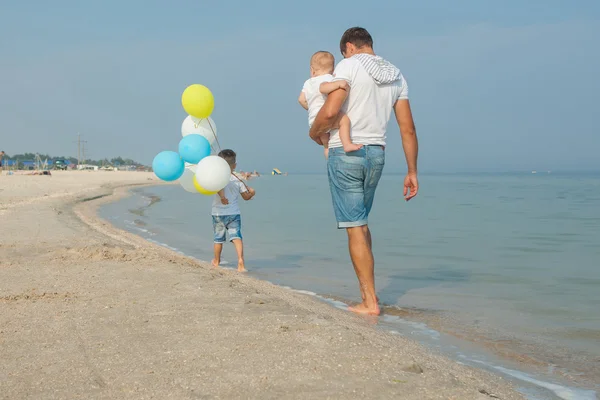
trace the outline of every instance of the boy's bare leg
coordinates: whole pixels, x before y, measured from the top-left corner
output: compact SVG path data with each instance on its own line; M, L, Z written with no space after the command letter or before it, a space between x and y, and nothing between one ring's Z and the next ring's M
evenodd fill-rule
M221 254L222 254L223 244L219 243L214 243L214 258L211 263L213 267L217 268L220 264Z
M329 146L329 141L330 137L329 133L328 133L321 135L320 139L323 144L324 148L324 152L326 159L328 158Z
M237 253L238 259L238 272L246 272L244 261L243 248L243 241L240 239L236 239L232 241L235 247Z
M345 153L356 151L362 148L364 146L352 143L351 138L350 132L351 126L351 122L349 118L346 114L340 113L339 126L339 134Z

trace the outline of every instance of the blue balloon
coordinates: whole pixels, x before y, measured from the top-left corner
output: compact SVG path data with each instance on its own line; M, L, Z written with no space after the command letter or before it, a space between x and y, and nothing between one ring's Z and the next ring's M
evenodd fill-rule
M184 171L185 165L178 153L171 151L163 151L155 156L152 165L153 170L157 177L165 181L173 181L179 179L182 175Z
M181 139L179 146L179 154L184 161L192 164L196 164L211 153L211 147L209 141L204 137L198 134L189 134Z

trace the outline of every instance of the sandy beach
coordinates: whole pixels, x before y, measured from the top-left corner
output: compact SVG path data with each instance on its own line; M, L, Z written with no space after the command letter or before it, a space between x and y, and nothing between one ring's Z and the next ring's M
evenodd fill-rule
M150 399L240 398L397 399L523 399L503 378L461 365L427 350L413 341L378 329L373 321L339 310L308 296L228 270L217 270L111 226L96 216L97 206L127 195L128 186L160 183L152 174L139 172L54 172L52 176L2 175L0 183L0 399Z

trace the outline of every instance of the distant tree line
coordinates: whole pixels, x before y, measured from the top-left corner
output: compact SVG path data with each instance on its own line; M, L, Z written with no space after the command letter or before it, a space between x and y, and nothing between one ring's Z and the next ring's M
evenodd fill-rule
M81 160L82 164L101 166L103 165L124 166L128 165L135 166L142 166L142 164L134 160L120 157L115 158L99 160ZM68 160L72 164L77 164L78 162L77 158L73 157L59 156L53 156L46 154L39 154L40 159L43 161L48 160L49 165L54 160ZM4 159L23 161L35 161L36 157L36 153L25 153L23 154L10 155L6 154Z

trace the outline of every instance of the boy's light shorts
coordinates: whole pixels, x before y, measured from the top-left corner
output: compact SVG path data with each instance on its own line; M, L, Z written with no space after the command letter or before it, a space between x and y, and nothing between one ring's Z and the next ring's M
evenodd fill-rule
M229 241L238 240L242 240L241 227L241 216L239 214L235 215L213 216L214 243L221 244L226 242L226 234L229 234Z

